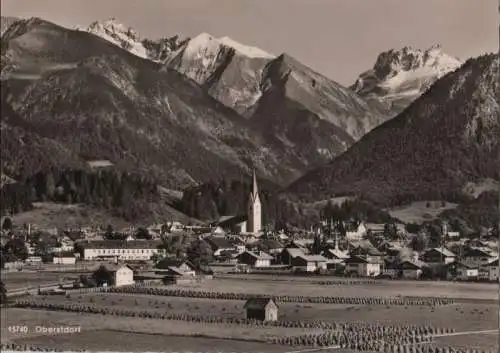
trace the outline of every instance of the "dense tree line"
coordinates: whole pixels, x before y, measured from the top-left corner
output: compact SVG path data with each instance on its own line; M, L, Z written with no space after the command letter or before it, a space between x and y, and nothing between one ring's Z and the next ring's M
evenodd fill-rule
M1 191L1 214L13 213L29 210L32 202L43 202L47 201L71 204L76 203L90 204L114 211L116 215L131 221L145 216L149 213L148 204L152 202L159 202L160 198L155 181L143 175L137 175L112 169L104 169L95 171L82 169L78 170L71 169L61 170L55 168L41 171L21 182L7 185Z
M457 208L447 210L441 213L440 216L448 221L452 229L459 231L468 235L486 235L484 234L474 234L481 231L481 229L487 230L492 229L495 234L490 234L498 237L498 227L500 210L499 209L499 194L493 190L489 192L484 192L477 198L461 204Z
M354 199L345 201L341 204L334 204L330 199L322 211L320 216L324 219L342 220L344 221L351 220L362 220L367 222L380 223L392 223L394 220L387 211L383 210L378 206L369 201Z
M215 220L224 215L246 215L249 196L252 189L251 183L238 180L230 180L222 179L185 190L179 206L182 212L192 217L203 220ZM299 223L305 219L298 212L297 207L279 197L276 186L259 181L259 193L262 206L263 225L273 229L282 229L288 226L287 222L295 221Z

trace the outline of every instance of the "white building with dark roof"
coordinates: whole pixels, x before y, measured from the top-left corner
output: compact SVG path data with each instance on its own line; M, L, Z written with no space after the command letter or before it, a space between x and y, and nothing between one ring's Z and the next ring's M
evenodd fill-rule
M86 260L105 259L124 260L150 260L153 255L158 253L158 246L161 245L161 241L157 240L148 241L148 240L127 241L119 240L102 240L98 241L93 241L80 244L80 245L83 250L83 259Z

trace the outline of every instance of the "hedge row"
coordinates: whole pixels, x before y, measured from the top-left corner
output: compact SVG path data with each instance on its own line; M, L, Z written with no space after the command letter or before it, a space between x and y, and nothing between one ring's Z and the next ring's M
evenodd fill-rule
M422 343L427 343L432 341L432 336L428 336L420 335L416 336L406 335L396 335L391 332L380 336L368 331L347 334L339 332L329 332L318 334L309 334L298 336L282 337L273 339L272 343L284 345L294 345L329 347L336 347L352 349L360 351L384 351L384 347L395 346L412 345Z
M26 351L31 352L29 351L42 352L63 352L67 351L67 350L56 348L49 348L41 346L36 345L26 344L22 345L13 343L1 343L0 346L0 350L1 352L8 351ZM73 352L87 352L84 350L76 350L72 349Z
M271 280L274 282L297 282L310 284L323 285L351 285L380 284L382 283L372 279L346 279L324 280L316 280L304 281L299 278L279 278L269 275L269 278L263 278L241 277L237 277L221 275L217 275L216 278L224 280L253 281L267 280ZM287 275L291 276L290 274Z
M493 353L493 351L447 347L433 347L427 343L432 343L432 337L418 337L413 336L405 337L400 337L396 340L385 337L379 338L375 338L361 334L351 336L336 332L328 332L319 334L310 334L299 336L281 337L272 339L272 343L284 345L290 345L295 346L299 345L304 346L335 347L360 351L365 351L391 353Z
M12 305L15 307L41 309L82 313L122 316L181 321L209 323L215 323L239 325L246 325L256 327L273 327L322 329L335 331L340 333L347 337L361 334L374 339L387 339L401 337L422 337L427 339L432 335L454 331L451 329L441 328L430 326L421 326L402 324L393 324L387 325L375 323L358 322L340 323L319 320L307 322L303 321L271 321L267 322L251 319L231 317L224 317L212 315L195 315L183 313L176 313L142 310L135 310L121 309L110 307L99 307L95 305L85 304L76 304L52 303L43 301L25 300L18 300Z
M318 304L337 304L360 305L389 305L412 306L421 306L425 305L432 306L452 304L454 300L450 298L429 298L383 297L342 297L320 296L300 296L281 295L277 296L270 296L277 302L311 303ZM176 297L195 298L202 298L220 300L247 300L251 298L258 298L264 296L257 294L226 292L202 291L180 289L162 288L125 286L119 287L109 288L108 292L114 293L133 294L139 294Z
M406 346L388 345L380 352L389 353L494 353L494 351L474 349L470 348L441 347L433 347L429 345L411 346Z

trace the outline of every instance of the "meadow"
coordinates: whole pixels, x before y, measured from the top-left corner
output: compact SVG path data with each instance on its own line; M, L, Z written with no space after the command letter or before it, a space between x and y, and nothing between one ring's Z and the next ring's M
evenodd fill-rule
M455 203L436 201L417 201L407 205L390 209L387 210L391 216L405 223L413 223L420 224L424 222L433 220L441 213L447 210L456 208L459 205Z
M243 293L251 293L273 295L289 295L318 296L355 297L445 297L463 300L467 299L493 301L497 299L497 288L495 284L485 283L475 283L420 281L377 281L373 283L350 285L312 285L308 283L312 278L295 279L288 282L281 281L275 282L265 275L255 276L253 281L236 279L215 279L207 282L202 285L170 286L172 288L181 288L190 290ZM323 280L318 277L313 280Z
M480 303L465 303L445 305L433 307L425 306L360 305L338 304L317 304L279 303L279 320L312 322L316 320L346 322L357 322L361 321L394 324L424 325L430 323L440 327L453 327L459 331L486 330L495 328L495 322L497 313L495 305ZM50 303L76 303L89 304L99 307L134 310L155 310L178 314L203 315L211 315L228 318L233 317L245 319L244 301L238 300L219 300L195 298L167 297L135 294L129 295L107 293L81 295L72 293L69 298L56 296L46 296L43 300Z
M332 352L343 353L353 349L353 342L362 341L363 345L356 346L357 351L376 351L394 353L392 346L413 346L424 352L435 347L475 348L482 350L490 350L496 347L493 333L497 326L496 285L469 283L391 281L358 281L351 284L320 278L281 277L277 282L266 276L250 275L244 280L234 278L216 279L196 285L184 286L160 286L159 288L222 293L248 293L266 296L303 296L307 298L321 296L344 298L363 297L367 298L414 297L444 297L459 298L457 302L429 305L405 300L397 305L366 301L356 304L309 302L279 302L279 323L263 325L245 319L244 300L203 298L131 293L71 293L65 296L33 296L24 298L24 304L2 310L2 344L6 340L20 344L31 344L69 348L84 348L92 350L117 350L125 343L134 350L155 351L163 342L162 351L179 352L212 352L210 347L217 347L218 352ZM32 330L26 334L8 332L7 325L18 325L27 322L30 326L43 325L80 325L82 333L51 336L38 334ZM393 342L385 346L383 342Z

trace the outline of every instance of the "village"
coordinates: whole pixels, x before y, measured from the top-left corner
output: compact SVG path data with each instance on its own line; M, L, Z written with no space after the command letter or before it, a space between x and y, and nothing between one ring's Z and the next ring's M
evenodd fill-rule
M2 303L6 327L18 327L20 319L35 324L78 322L82 330L67 340L60 336L35 335L27 329L10 329L2 339L2 349L26 350L81 349L117 349L119 343L130 340L126 345L139 350L153 350L187 335L181 349L196 349L212 344L241 352L288 352L291 346L298 351L320 347L324 350L342 352L346 349L392 353L468 351L470 334L482 340L475 346L478 352L489 352L494 347L495 287L491 282L498 281L498 263L497 240L491 236L466 237L450 229L446 222L442 222L440 246L429 246L422 238L422 234L412 234L403 223L371 223L360 220L326 219L309 229L270 231L262 223L262 210L257 180L254 174L246 215L225 217L198 225L187 225L175 220L146 227L115 229L110 225L64 229L39 229L36 224L16 225L8 218L2 219ZM96 331L102 333L102 339L95 340Z
M276 275L306 275L377 278L384 279L481 281L498 281L498 243L492 236L473 239L447 229L448 225L443 222L441 247L426 247L415 240L420 235L409 233L403 224L380 224L351 221L327 220L308 230L268 232L262 229L262 216L258 185L254 174L253 189L248 200L248 214L244 216L227 216L204 225L190 226L174 221L136 229L132 227L115 231L110 225L105 228L51 229L37 229L35 224L16 228L8 218L3 220L2 235L2 271L40 270L44 268L62 271L97 269L102 265L110 267L121 264L132 269L134 280L140 282L151 280L173 283L191 278L201 271L206 274L253 273Z

